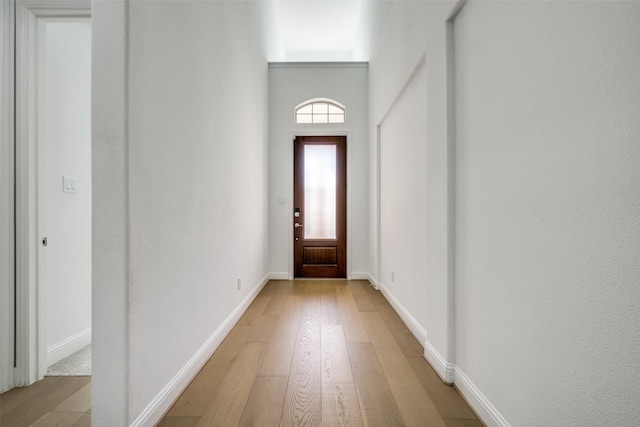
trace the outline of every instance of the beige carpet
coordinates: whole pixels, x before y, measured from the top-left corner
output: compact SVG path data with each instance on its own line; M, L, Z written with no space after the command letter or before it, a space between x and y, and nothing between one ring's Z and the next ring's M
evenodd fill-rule
M46 376L91 376L91 345L88 345L64 359L49 367Z

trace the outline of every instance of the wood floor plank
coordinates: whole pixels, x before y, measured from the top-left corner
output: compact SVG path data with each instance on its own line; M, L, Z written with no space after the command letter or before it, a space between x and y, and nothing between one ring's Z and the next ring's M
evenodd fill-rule
M45 377L45 378L28 387L17 387L0 395L0 416L3 416L25 402L33 398L42 392L46 392L48 388L52 386L59 381L61 377Z
M387 327L384 321L377 312L366 312L361 314L381 366L406 426L436 426L445 427L444 422L428 395L416 377L406 358Z
M356 388L354 383L323 383L322 388L322 427L353 426L363 426Z
M386 320L394 318L401 320L399 316L391 305L387 300L381 291L378 291L372 288L370 289L366 289L365 291L374 305L376 306L376 311L378 311L383 319Z
M294 279L291 285L291 295L299 295L301 296L305 295L309 296L309 285L313 285L316 281L312 280L306 280Z
M336 292L335 284L329 284L323 288L321 294L321 325L342 325L342 320Z
M302 305L302 300L300 296L294 295L288 295L286 307L283 311L274 336L268 348L266 356L259 373L260 376L288 376L291 368L291 363L296 343L296 339L298 332L299 322Z
M260 315L256 320L255 326L253 330L248 338L248 342L271 342L275 334L276 329L280 319L280 315Z
M0 420L0 425L21 426L27 426L35 422L42 416L49 412L53 411L55 407L61 403L83 387L90 381L90 377L65 377L64 379L56 382L47 388L47 392L38 394L37 398L26 400L3 416Z
M257 377L255 383L243 412L240 425L245 426L278 426L281 420L288 381L288 377Z
M363 281L355 280L348 283L358 310L362 312L377 311L377 307L371 300L368 294L365 289L365 286L370 286L368 281Z
M91 383L88 383L79 390L70 396L62 402L59 405L55 407L54 412L76 412L85 413L91 410Z
M392 317L388 317L384 320L388 328L391 332L396 342L406 357L421 357L424 353L424 348L403 322L398 315Z
M389 385L379 362L372 344L351 343L347 344L357 391L363 423L366 425L374 427L403 426L404 424L397 405L394 399Z
M199 417L203 415L209 403L218 391L230 365L238 355L249 337L254 327L248 326L237 325L231 331L202 369L177 400L167 414L167 416L174 417Z
M168 417L163 418L157 427L197 427L198 423L200 419L199 417Z
M48 412L36 421L29 426L32 427L67 427L71 426L81 418L84 414L84 412L79 413L73 412Z
M88 411L77 421L71 426L73 427L90 427L91 425L91 411Z
M345 336L348 343L366 343L370 342L369 337L361 319L360 314L352 295L349 289L348 285L338 285L336 289Z
M406 326L402 320L381 292L376 290L371 286L361 287L361 289L367 294L374 305L380 316L384 319L405 356L410 357L421 356L424 351L422 346L411 332Z
M448 418L444 420L447 427L484 427L484 424L479 420L477 418L473 419L450 419Z
M321 371L322 366L321 359L321 338L319 304L319 299L307 299L304 303L300 317L299 327L296 341L296 345L291 366L283 411L282 421L283 425L308 426L320 426L322 418Z
M270 300L263 312L263 314L276 315L282 315L286 311L287 307L287 303L289 296L293 294L293 283L288 281L278 282L270 295Z
M270 297L276 295L278 291L279 285L281 281L274 280L270 280L262 289L260 293L259 292L259 296Z
M373 286L367 286L369 287L364 287L365 292L369 295L371 299L374 304L378 302L377 296L381 295L381 292L378 290ZM383 299L385 302L384 298L383 296Z
M322 383L344 383L353 382L353 377L344 332L342 326L338 325L321 325L321 332L322 368Z
M477 419L475 414L453 386L448 385L444 383L433 369L423 357L409 357L407 359L415 374L418 379L436 407L443 419L449 418L456 419Z
M228 370L217 392L199 421L197 426L232 426L238 424L250 394L263 358L266 344L262 343L246 343Z
M247 309L243 315L237 323L239 325L256 325L260 316L262 315L271 298L267 296L257 296Z

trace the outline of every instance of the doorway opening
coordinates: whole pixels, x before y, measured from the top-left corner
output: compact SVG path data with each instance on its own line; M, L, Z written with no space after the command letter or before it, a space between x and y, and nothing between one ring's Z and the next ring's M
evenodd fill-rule
M294 139L294 208L292 224L294 228L294 277L299 278L346 278L347 203L346 136L299 136Z
M45 293L46 355L47 375L83 376L90 375L91 312L91 218L92 214L91 167L91 18L46 17L38 19L37 110L38 194L38 223L41 245L39 267L40 294Z

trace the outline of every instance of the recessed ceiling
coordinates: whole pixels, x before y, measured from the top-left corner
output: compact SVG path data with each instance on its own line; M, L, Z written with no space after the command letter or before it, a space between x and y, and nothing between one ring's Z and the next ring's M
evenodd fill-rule
M362 4L362 0L274 0L274 7L276 23L286 61L351 61Z

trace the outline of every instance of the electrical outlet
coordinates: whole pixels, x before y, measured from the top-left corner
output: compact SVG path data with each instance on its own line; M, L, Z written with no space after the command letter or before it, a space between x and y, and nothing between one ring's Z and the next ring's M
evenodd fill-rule
M241 278L239 278L241 277L237 278L237 290L241 290L241 286L242 286L241 282Z

